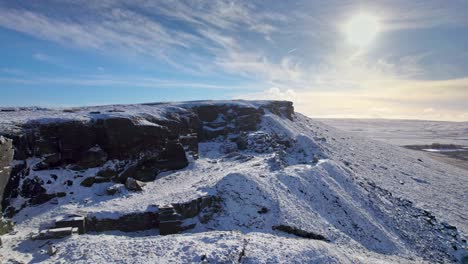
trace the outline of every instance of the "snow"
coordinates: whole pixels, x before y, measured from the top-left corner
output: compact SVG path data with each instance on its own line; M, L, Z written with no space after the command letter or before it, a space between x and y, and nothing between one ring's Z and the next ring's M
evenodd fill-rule
M454 152L465 151L465 149L463 148L459 149L422 149L423 151L432 152Z
M397 120L375 119L318 119L319 121L355 135L363 136L399 146L408 145L429 145L433 143L464 145L468 145L468 122L425 121L423 120Z
M164 120L168 113L179 112L186 112L184 108L188 108L200 105L218 105L259 108L271 101L256 101L232 100L230 101L202 101L182 102L160 103L137 104L131 105L115 105L93 106L74 108L57 108L51 109L34 107L14 108L14 111L0 111L0 129L20 123L34 122L41 123L51 123L64 122L72 120L77 121L87 121L97 119L103 119L113 117L137 117L141 125L155 125L144 119L145 115L150 115L157 119Z
M79 172L63 169L30 172L29 178L36 176L46 182L53 173L60 179L47 185L48 193L66 191L68 195L57 199L56 204L50 202L34 207L26 207L14 217L17 233L3 236L0 254L5 260L29 262L65 263L200 263L204 259L210 263L423 263L423 256L435 261L440 259L439 250L461 257L468 252L460 247L457 253L451 247L454 238L438 230L442 221L457 227L459 238L466 238L467 231L468 180L466 171L427 158L425 154L353 135L298 114L293 121L267 113L262 119L261 128L250 135L253 144L265 144L261 147L237 151L230 142L218 139L199 144L199 160L191 160L187 168L158 175L155 181L147 183L142 192L133 193L125 190L114 196L105 196L105 190L114 183L95 184L92 188L81 187L79 183L85 178L96 174L99 168ZM55 256L46 255L44 241L34 241L27 239L34 232L49 225L56 218L68 214L88 214L103 218L116 218L127 213L157 210L157 206L188 201L207 194L222 197L222 209L209 221L181 234L160 236L157 230L129 233L115 232L93 233L53 241L58 250ZM165 104L91 107L74 113L46 110L35 110L28 114L17 113L0 122L21 122L51 117L80 119L97 118L87 113L117 108L126 112L113 112L108 115L135 115L141 117L146 113L164 115L170 111L181 111L180 106L201 104L199 102ZM325 236L329 241L311 240L272 230L272 226L281 224L288 225ZM430 211L438 221L432 230L426 220L416 215L418 208ZM259 106L263 102L227 101L218 104ZM288 147L269 145L273 138L290 141L292 145ZM72 187L62 183L68 180L74 181ZM39 160L31 159L27 161L31 166ZM267 213L258 213L263 208L267 208ZM408 199L414 205L404 205ZM21 196L16 203L22 204ZM141 124L148 125L142 118Z

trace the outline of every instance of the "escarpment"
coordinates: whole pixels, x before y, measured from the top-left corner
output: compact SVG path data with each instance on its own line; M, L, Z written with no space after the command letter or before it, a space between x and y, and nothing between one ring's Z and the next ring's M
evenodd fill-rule
M6 216L11 216L27 204L39 204L64 195L65 189L55 188L55 193L50 193L42 186L63 180L53 175L51 179L45 179L34 175L44 170L64 169L74 171L82 171L94 168L99 168L94 176L82 181L82 186L91 186L97 182L113 181L124 183L129 176L140 181L152 181L162 171L182 169L188 165L188 155L196 158L198 154L198 143L221 136L256 130L262 116L266 111L291 119L294 112L292 102L280 101L267 101L254 104L241 101L235 103L229 102L208 102L168 103L147 104L119 109L119 105L58 110L40 109L26 109L0 113L4 121L0 125L1 142L0 149L0 194L2 198L2 209ZM16 199L15 206L10 203ZM24 201L19 205L18 200ZM74 184L69 181L65 184Z
M26 262L54 261L57 256L69 263L78 260L96 263L107 263L112 252L128 252L129 257L145 252L157 252L172 257L182 254L184 262L193 261L201 253L188 250L186 245L199 245L212 262L227 262L222 258L211 258L217 254L224 257L226 252L236 252L248 262L273 262L270 256L282 263L298 258L305 263L328 262L336 257L342 264L350 260L346 254L351 252L365 263L385 262L396 263L450 263L463 258L466 252L466 223L464 215L466 178L463 172L433 161L408 150L350 135L294 112L291 101L197 101L195 102L100 106L55 110L31 108L0 112L0 186L3 193L3 215L10 219L4 235L0 255ZM60 250L53 256L40 255L43 243L54 243ZM220 238L227 244L209 248L213 240ZM325 259L315 253L324 249ZM287 251L284 245L290 245L294 252ZM152 262L160 263L158 255ZM142 253L145 260L150 256Z

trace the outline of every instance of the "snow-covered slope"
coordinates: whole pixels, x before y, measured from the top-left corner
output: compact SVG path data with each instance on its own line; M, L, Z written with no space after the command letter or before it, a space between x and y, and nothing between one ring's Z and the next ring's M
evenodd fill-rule
M348 134L297 113L291 119L266 109L255 130L228 134L199 141L198 159L189 158L189 165L184 169L160 173L154 181L146 182L142 192L122 191L112 196L106 195L106 189L116 184L111 182L96 183L90 188L79 185L82 179L96 174L100 167L77 171L60 167L28 172L25 178L35 176L46 182L54 174L61 180L46 185L48 192L65 191L67 195L36 206L26 206L14 216L15 232L3 236L0 254L4 262L97 263L362 263L412 263L457 262L467 255L466 242L467 226L468 182L466 171L429 159L417 152ZM58 250L52 257L47 254L45 241L28 239L32 233L50 224L51 219L62 215L79 213L104 218L113 218L133 212L156 211L158 206L189 201L204 195L219 196L219 206L207 221L196 218L185 220L197 226L180 234L160 236L157 229L130 233L115 231L77 235L53 241ZM168 112L183 112L204 104L239 105L258 108L269 102L192 102L188 103L117 106L123 112L111 112L118 115L139 116L142 124L148 123L147 114L165 119ZM22 123L53 118L87 119L89 111L102 113L116 105L81 109L73 113L54 111L3 113L2 122L5 130ZM316 239L310 239L281 231L278 225L316 235ZM40 162L39 158L28 158L29 168ZM21 196L12 202L22 204ZM62 183L68 181L73 183L64 187ZM116 162L108 161L104 167ZM218 115L217 122L225 117Z

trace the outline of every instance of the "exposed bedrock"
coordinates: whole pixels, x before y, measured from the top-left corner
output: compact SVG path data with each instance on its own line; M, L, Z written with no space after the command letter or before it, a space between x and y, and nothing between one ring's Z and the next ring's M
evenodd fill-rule
M12 163L14 154L13 149L12 140L0 136L0 197L3 197L4 191L5 188L10 178L11 170ZM2 208L0 204L0 209Z
M129 176L140 181L153 181L160 171L183 169L188 165L187 154L198 157L198 142L232 134L256 130L261 121L261 116L268 112L291 119L294 111L291 101L266 101L253 104L242 102L212 102L191 102L174 105L168 104L145 104L143 109L149 109L138 113L126 113L125 106L121 112L103 111L90 111L83 110L70 118L57 118L57 110L47 110L41 117L0 127L0 135L4 135L0 149L0 193L2 197L3 210L19 195L30 200L30 204L38 204L58 196L44 192L41 181L35 180L32 171L66 167L75 171L104 166L93 179L115 180L124 183ZM105 163L112 160L124 165L116 168L108 168ZM37 158L39 162L24 162L30 158ZM13 214L14 210L7 215Z

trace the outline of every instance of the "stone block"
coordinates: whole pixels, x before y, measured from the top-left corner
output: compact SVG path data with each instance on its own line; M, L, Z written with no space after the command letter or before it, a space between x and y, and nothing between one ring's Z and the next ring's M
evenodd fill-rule
M86 231L86 219L84 216L70 215L71 216L66 216L55 220L55 227L57 228L70 227L74 227L78 228L79 235L80 234L84 234Z
M64 227L62 228L55 228L44 230L41 231L34 239L40 240L53 239L59 239L67 237L79 232L77 227Z

